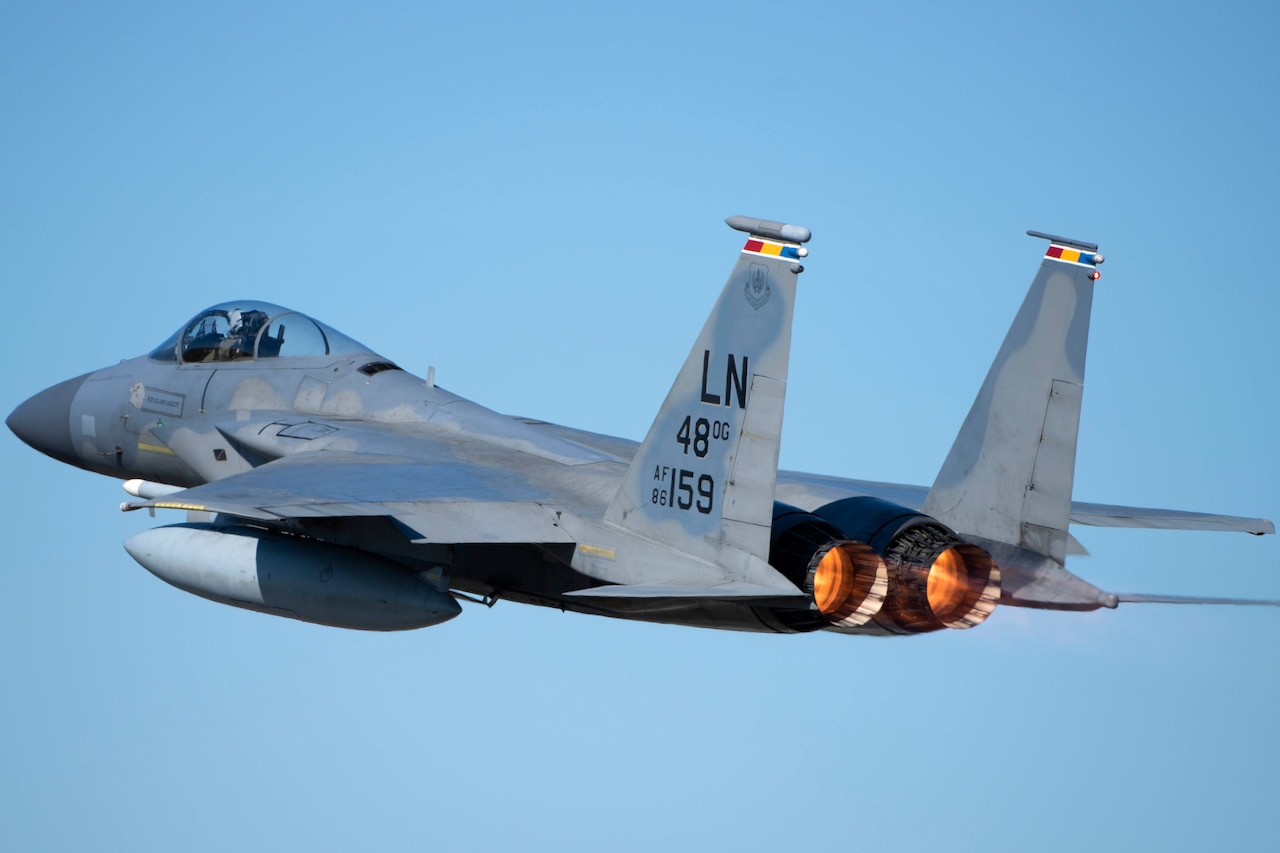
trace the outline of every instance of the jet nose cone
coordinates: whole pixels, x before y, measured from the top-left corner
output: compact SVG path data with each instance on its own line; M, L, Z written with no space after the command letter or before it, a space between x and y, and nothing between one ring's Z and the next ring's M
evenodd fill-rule
M89 374L85 374L43 390L21 404L7 417L6 424L10 430L29 446L57 460L78 466L80 462L74 451L70 421L70 412L73 399Z

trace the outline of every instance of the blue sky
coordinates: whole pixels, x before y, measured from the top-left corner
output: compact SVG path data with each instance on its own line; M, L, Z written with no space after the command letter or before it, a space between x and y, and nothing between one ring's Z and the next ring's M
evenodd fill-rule
M12 321L0 344L4 412L51 383L147 351L203 306L252 297L304 310L449 388L495 408L633 438L643 436L741 245L720 220L737 213L796 222L814 229L797 309L782 463L791 468L902 482L931 483L1044 250L1027 227L1097 241L1108 258L1096 295L1076 485L1079 499L1280 516L1276 237L1280 19L1271 4L958 4L375 4L6 4L0 8L0 272ZM388 636L342 632L220 607L169 588L132 562L119 543L157 520L117 512L119 484L43 458L4 433L6 563L0 594L0 846L15 849L575 849L874 847L899 849L1268 848L1280 828L1276 709L1280 614L1271 609L1138 607L1078 616L1001 608L980 628L904 640L753 636L616 622L500 603L429 630ZM1108 590L1280 598L1280 544L1272 537L1076 529L1093 554L1068 566Z

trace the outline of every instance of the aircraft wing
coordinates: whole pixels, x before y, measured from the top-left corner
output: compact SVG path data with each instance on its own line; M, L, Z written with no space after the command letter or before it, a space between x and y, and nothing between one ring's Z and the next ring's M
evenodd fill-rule
M272 523L287 519L376 516L393 518L411 541L444 543L571 542L570 537L556 525L554 513L541 503L548 496L522 476L503 468L456 459L444 462L362 452L326 451L299 453L223 479L144 502L126 505L128 509L161 508L225 514Z
M1125 528L1171 529L1250 533L1256 535L1275 534L1274 524L1266 519L1156 508L1150 508L1072 501L1070 512L1070 523L1078 525ZM846 497L863 495L876 497L918 510L922 508L929 491L929 487L848 479L797 472L779 472L778 499L805 508L809 508Z
M1172 529L1249 533L1256 535L1275 534L1275 525L1268 519L1166 509L1071 501L1070 524L1120 528ZM922 509L929 491L927 486L861 480L786 470L780 470L777 481L777 499L807 509L850 496L872 496L916 510ZM524 420L527 424L539 427L560 438L624 459L634 453L634 442L534 420Z
M1256 535L1275 534L1275 525L1267 519L1243 517L1165 509L1133 507L1072 501L1070 521L1075 524L1104 527L1166 529L1243 532Z

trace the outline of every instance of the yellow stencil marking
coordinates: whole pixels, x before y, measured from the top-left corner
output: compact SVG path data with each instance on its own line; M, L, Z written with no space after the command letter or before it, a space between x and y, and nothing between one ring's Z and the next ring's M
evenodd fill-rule
M164 446L146 443L140 441L137 445L138 450L174 456L177 456L172 450Z

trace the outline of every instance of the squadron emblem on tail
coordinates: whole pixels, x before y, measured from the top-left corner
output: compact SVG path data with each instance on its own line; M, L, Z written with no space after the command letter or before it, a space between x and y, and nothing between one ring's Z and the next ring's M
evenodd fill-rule
M768 300L771 294L771 288L767 270L762 264L751 264L746 282L744 286L744 291L748 302L754 309L759 310Z

